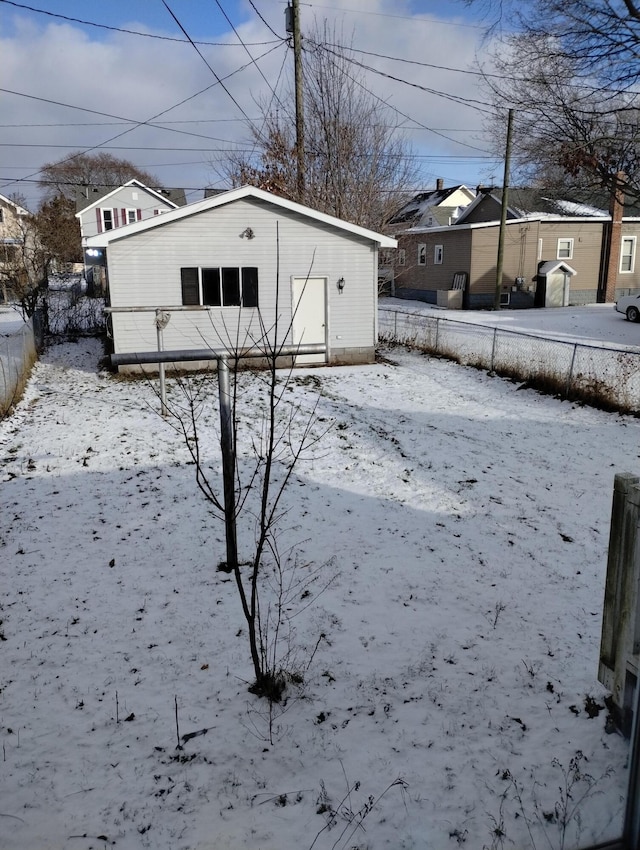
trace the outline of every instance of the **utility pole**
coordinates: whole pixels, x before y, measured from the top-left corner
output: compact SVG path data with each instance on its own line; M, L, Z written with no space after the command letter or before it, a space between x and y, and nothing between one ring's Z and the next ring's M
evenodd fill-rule
M503 267L504 255L504 242L506 226L510 164L513 120L514 110L509 108L508 115L508 121L503 182L501 216L499 234L496 270L496 280L493 309L500 310L500 305L502 286Z
M286 32L293 34L295 98L296 122L297 185L298 201L303 204L305 200L305 156L304 133L303 88L302 63L301 55L302 51L301 41L299 0L292 0L285 10Z

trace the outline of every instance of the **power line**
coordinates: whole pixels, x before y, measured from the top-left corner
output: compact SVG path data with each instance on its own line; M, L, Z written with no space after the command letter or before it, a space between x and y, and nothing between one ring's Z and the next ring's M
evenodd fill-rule
M249 57L262 78L263 79L277 101L282 106L275 91L257 63L251 54L247 46L242 39L236 28L224 10L219 0L215 0L216 4L220 10ZM282 42L287 41L283 37Z
M334 11L347 12L351 12L358 15L367 15L379 17L392 18L402 20L416 21L416 16L399 15L395 14L367 11L360 9L356 10L354 9L340 8L338 11L335 7L322 4L310 3L301 4L312 8L316 8L333 9ZM455 22L445 21L435 18L417 18L418 21L427 24L435 24L439 25L461 27L475 29L486 30L485 26L477 24L466 24Z
M247 114L221 80L211 66L195 43L191 38L177 17L167 3L166 0L162 0L163 4L185 36L189 42L213 75L218 83L251 126L253 125Z
M193 95L187 97L170 107L153 116L145 121L137 122L135 127L130 128L104 141L76 153L66 159L62 162L68 162L109 144L140 126L147 125L152 126L151 122L189 101L212 88L215 84L211 85ZM26 179L33 177L42 172L42 168L37 171L28 175ZM223 81L218 78L215 74L217 80L216 84L219 84L226 90ZM226 79L244 68L249 66L244 66L229 74ZM2 188L20 181L14 180L7 184L2 184ZM272 48L263 55L271 52L281 45L278 45L274 48ZM95 112L95 110L86 110L84 111ZM242 109L244 117L248 118ZM120 117L118 116L106 116L109 117ZM34 99L41 100L39 97ZM185 131L176 131L180 133Z
M493 114L490 103L471 98L465 98L458 95L454 95L424 86L384 72L362 63L341 53L337 53L333 51L326 45L316 45L329 52L342 57L347 61L367 71L417 89L468 107L487 114Z
M368 94L376 99L386 107L391 109L397 114L408 120L413 121L423 129L433 133L438 136L454 144L463 146L471 149L480 151L483 154L487 154L486 149L479 148L466 142L459 141L446 136L444 132L429 127L423 124L416 119L408 115L389 103L385 100L374 93L360 82L357 78L350 75L347 75L351 81L360 87ZM341 58L348 62L352 61L346 54L328 50L322 45L314 43L319 49L324 49L329 56L331 62L335 64L332 57ZM353 61L352 64L359 65L360 63Z
M0 2L22 9L39 14L91 27L147 38L184 44L188 42L184 39L141 32L80 19L60 14L18 3L13 0L0 0ZM195 43L205 46L235 46L225 42L213 42L199 41ZM262 46L273 44L273 42L255 42L248 46Z
M254 11L260 19L264 25L268 28L273 35L279 38L278 34L274 31L256 7L253 0L249 0L249 2Z

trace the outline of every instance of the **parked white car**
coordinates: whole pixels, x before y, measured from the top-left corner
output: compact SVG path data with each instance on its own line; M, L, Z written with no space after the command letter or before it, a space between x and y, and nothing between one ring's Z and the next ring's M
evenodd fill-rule
M634 322L640 322L640 294L624 296L618 300L615 305L615 310L624 314L629 321Z

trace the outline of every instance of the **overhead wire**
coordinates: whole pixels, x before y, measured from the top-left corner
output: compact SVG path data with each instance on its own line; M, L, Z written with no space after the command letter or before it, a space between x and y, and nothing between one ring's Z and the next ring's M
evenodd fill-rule
M62 161L65 163L109 144L141 126L147 125L154 126L150 123L165 114L197 97L219 84L226 90L223 80L217 77L214 72L217 82L206 87L198 92L188 97L183 99L177 103L143 121L136 122L134 127L131 127L111 137L103 142L93 145L69 157ZM249 66L245 65L227 75L224 79L228 78ZM42 169L28 175L22 179L27 180L41 173ZM0 188L5 188L8 186L20 181L14 180L10 182L1 184ZM281 46L280 44L263 54L266 55ZM43 99L28 95L21 95L38 100ZM245 118L251 123L251 119L241 110ZM95 112L97 110L86 109L84 111ZM107 117L120 117L107 115ZM185 131L176 131L179 132L187 132ZM16 94L21 93L10 92Z
M413 121L423 129L457 145L461 145L484 154L490 154L487 150L468 143L453 139L442 132L423 124L413 117L408 115L386 100L378 96L368 88L359 80L355 77L349 75L349 79L361 88L368 94L376 99L385 107L390 109L407 120ZM326 52L333 57L341 58L350 63L351 61L346 52L343 53L330 50ZM325 45L315 42L314 45L320 49L325 49ZM354 60L353 64L360 66Z
M0 2L17 8L82 25L146 38L180 43L184 44L188 42L184 39L148 33L102 24L48 11L10 0L0 0ZM225 42L198 41L195 43L205 46L235 46ZM256 42L249 45L252 46L265 46L274 42Z
M166 39L190 44L196 51L215 78L216 82L186 99L144 121L135 121L93 110L47 100L18 92L11 92L20 96L30 97L46 102L71 108L76 108L105 117L113 118L124 123L130 123L134 125L105 141L90 147L74 155L77 156L107 146L112 142L135 129L142 126L146 126L178 132L197 137L220 141L224 140L183 130L177 130L172 127L152 123L158 118L170 111L209 90L215 85L220 85L244 118L231 120L245 120L249 126L253 128L257 138L261 138L262 132L256 126L256 119L250 118L242 107L224 84L223 80L229 79L232 73L221 79L216 73L199 49L198 44L207 46L216 43L195 41L188 33L166 1L163 0L163 4L184 35L186 39ZM426 87L381 71L358 61L351 57L346 57L349 62L367 72L376 74L406 85L421 89L426 92L478 110L482 112L489 111L482 108L490 105L480 101L450 94ZM440 136L447 141L486 153L483 149L451 138L435 128L431 128L393 106L364 87L361 82L356 80L359 85L406 120L415 122L420 128ZM144 37L150 36L149 34L137 32L95 23L52 13L10 0L0 0L0 1L16 7L39 13L70 20L76 23L108 29L116 30ZM251 62L238 69L234 73L249 67L249 64L254 64L265 80L272 93L271 103L275 98L282 108L282 104L275 89L268 82L248 49L248 45L242 40L218 1L215 1L236 35L241 45L248 54ZM265 20L256 7L254 3L249 0L251 6L259 18L278 39L278 43L268 51L263 54L258 59L262 58L286 43L286 39L280 38ZM353 49L364 55L371 55L392 60L395 58ZM328 53L334 53L334 56L338 55L331 48L336 45L320 45ZM278 83L282 74L286 61L285 54L278 78ZM37 171L23 179L24 183L41 172ZM148 150L173 150L168 148L144 148ZM442 70L448 70L452 71L461 69L449 69L442 67ZM209 150L187 148L183 150ZM124 149L134 150L138 148L129 147ZM121 149L113 145L111 149ZM273 42L262 42L267 45ZM165 39L167 37L159 36L159 38ZM438 67L425 64L429 67ZM223 43L228 46L228 41ZM168 124L177 122L165 122ZM11 182L19 182L15 180Z

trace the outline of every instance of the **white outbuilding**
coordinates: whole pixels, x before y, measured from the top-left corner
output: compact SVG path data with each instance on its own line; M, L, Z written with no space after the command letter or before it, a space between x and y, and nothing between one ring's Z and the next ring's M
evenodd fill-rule
M324 345L327 353L296 356L296 365L313 362L333 364L369 363L374 360L377 337L378 249L396 247L396 240L252 187L242 187L86 239L86 253L106 262L108 273L108 295L115 364L158 351L158 324L162 325L161 343L164 352L176 352L175 363L180 363L180 353L225 348L231 351L259 346L266 337L270 344Z

